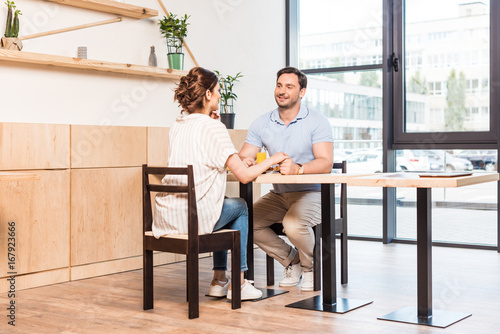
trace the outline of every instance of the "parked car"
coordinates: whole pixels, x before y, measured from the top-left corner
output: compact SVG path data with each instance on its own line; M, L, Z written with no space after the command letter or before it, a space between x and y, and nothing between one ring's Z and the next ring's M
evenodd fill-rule
M346 159L347 165L347 169L349 173L375 173L382 172L383 168L382 151L377 151L371 150L369 151L362 151L353 153L349 155Z
M453 155L448 152L444 151L425 150L425 152L429 158L430 170L437 171L443 171L441 170L450 171L472 171L473 167L472 163L468 160Z
M430 166L429 159L423 150L396 150L396 163L399 169L403 171L426 171L430 170Z
M444 170L444 163L443 158L441 152L437 151L427 150L425 150L421 152L419 151L420 156L421 155L425 155L428 157L429 163L429 170L434 171L440 171Z
M365 172L370 173L383 171L382 148L378 148L376 149L362 150L352 153L347 159L348 167L348 171L354 173L361 172L361 173ZM429 160L424 151L397 150L396 153L396 171L428 171L430 167Z
M352 154L352 151L348 150L338 149L334 149L333 154L335 163L336 162L341 162L348 159L347 158Z
M462 158L458 157L447 152L445 152L445 170L448 171L472 171L473 169L473 165L469 160Z
M474 169L482 169L487 171L491 171L496 170L497 156L497 152L494 150L466 150L458 153L458 157L469 160L472 164Z

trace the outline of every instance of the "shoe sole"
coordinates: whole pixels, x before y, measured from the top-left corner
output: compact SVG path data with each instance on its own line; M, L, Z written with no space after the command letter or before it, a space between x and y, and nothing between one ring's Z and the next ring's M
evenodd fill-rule
M242 298L241 301L255 300L261 298L262 296L262 295L258 297L246 298ZM232 296L229 298L226 299L231 300L232 300Z
M297 286L299 282L298 282L294 284L284 283L285 284L280 283L279 286L282 287L290 287Z
M208 296L213 297L221 298L222 297L226 297L226 294L222 294L218 295L214 294L207 294Z

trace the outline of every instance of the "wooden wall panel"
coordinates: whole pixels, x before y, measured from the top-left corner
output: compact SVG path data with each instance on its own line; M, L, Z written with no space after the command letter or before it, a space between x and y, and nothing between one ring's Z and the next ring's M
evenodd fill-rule
M7 277L7 224L11 221L15 222L16 232L16 274L22 274L60 268L69 267L69 228L70 224L69 201L69 170L40 171L34 171L40 176L40 180L20 181L2 181L0 189L0 246L0 277Z
M147 142L148 149L148 165L153 166L166 166L168 159L169 132L169 130L171 129L169 128L148 127L148 144Z
M72 170L71 179L71 265L73 266L135 256L142 254L142 216L141 167L133 168L81 169Z
M143 265L143 260L142 255L134 257L108 261L76 266L71 267L71 280L77 280L92 277L112 274L132 270L142 269ZM160 252L155 252L153 258L154 266L162 265L186 260L184 256L171 253Z
M61 283L69 281L69 274L70 270L68 266L67 268L59 269L52 270L28 274L26 275L18 276L15 278L16 290L30 289L31 288ZM6 278L2 278L0 281L0 293L8 292L10 287Z
M0 170L44 169L60 169L69 168L69 125L39 124L7 123L0 123Z
M139 166L147 162L147 149L146 145L147 139L147 128L143 127L105 126L97 126L71 125L71 168L88 168L97 167L101 168L110 167L124 167Z
M148 130L148 165L157 166L165 166L168 161L169 128L149 127ZM239 151L243 145L246 138L247 130L228 130L232 141L235 146L235 148Z
M236 150L240 151L245 141L247 133L247 130L230 129L228 131L232 141L236 149Z

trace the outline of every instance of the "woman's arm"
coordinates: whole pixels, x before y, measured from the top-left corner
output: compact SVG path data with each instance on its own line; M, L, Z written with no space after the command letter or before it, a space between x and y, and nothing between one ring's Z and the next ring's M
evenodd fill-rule
M234 154L229 157L226 162L226 165L236 177L239 181L245 184L253 180L265 171L271 166L279 163L288 157L286 154L279 152L266 159L260 163L250 167L246 167L238 155Z

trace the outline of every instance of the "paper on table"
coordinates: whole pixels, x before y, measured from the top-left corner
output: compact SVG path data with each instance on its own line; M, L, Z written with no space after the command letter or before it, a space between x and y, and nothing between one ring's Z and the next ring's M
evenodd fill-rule
M383 175L383 178L397 178L414 179L418 179L419 177L419 175L418 174L410 173L390 173L392 174L387 174Z

